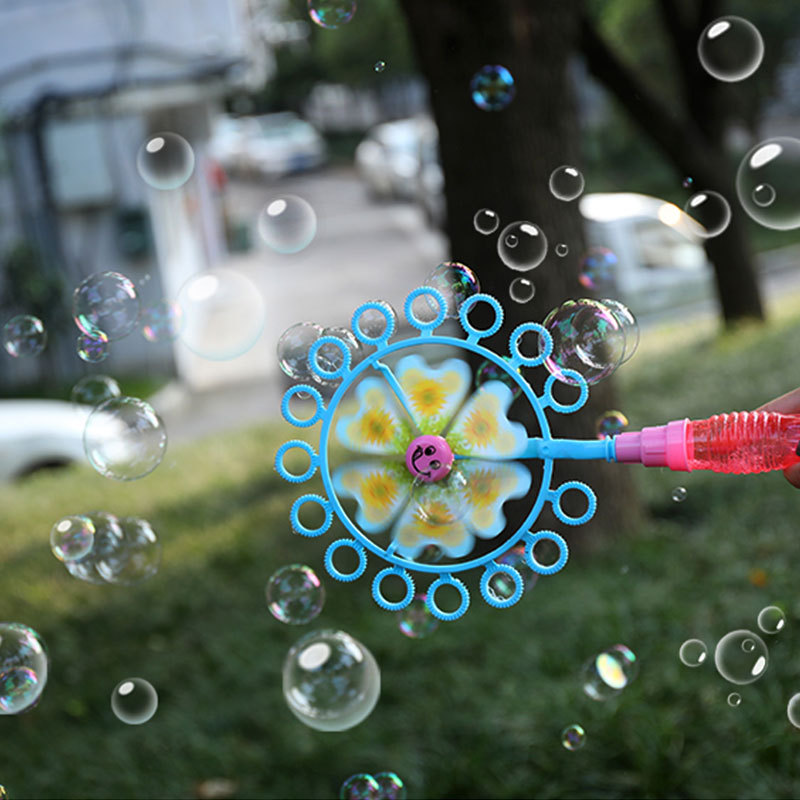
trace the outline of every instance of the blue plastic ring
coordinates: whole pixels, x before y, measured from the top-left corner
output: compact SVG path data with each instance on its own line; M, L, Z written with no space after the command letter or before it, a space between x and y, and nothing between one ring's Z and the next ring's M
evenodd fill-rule
M447 311L447 301L439 290L432 287L423 286L416 289L411 292L406 299L404 306L404 313L409 324L423 332L431 332L443 323L446 317ZM431 297L438 303L438 313L435 319L430 322L423 322L417 319L413 312L413 303L418 297L427 295Z
M584 377L575 370L569 369L563 369L561 374L565 377L572 378L576 383L567 383L567 385L578 386L580 392L578 397L572 404L563 404L556 400L553 394L553 387L557 380L556 376L552 374L547 378L544 389L547 396L545 399L545 404L558 413L571 413L581 408L585 403L588 398L588 385Z
M284 480L293 483L301 483L306 481L313 476L317 468L318 458L312 447L306 442L302 440L290 440L283 444L276 453L275 460L275 468ZM289 472L285 467L283 463L284 456L289 450L294 448L301 449L309 455L310 463L306 471L302 475L297 475Z
M396 567L387 567L378 572L373 580L372 587L373 598L378 605L385 610L394 611L402 609L409 605L413 598L415 593L415 585L412 577L406 570ZM390 575L395 575L400 577L405 582L407 590L406 595L400 600L396 602L391 602L384 597L381 591L380 586L383 580Z
M541 531L534 534L526 534L524 538L526 543L525 550L525 559L528 566L535 572L541 575L551 575L556 573L562 569L566 564L568 559L569 553L568 545L563 537L556 533L551 531ZM546 566L539 563L536 559L533 550L535 545L540 541L546 539L552 541L559 547L559 558L552 565Z
M480 583L480 588L483 598L487 604L495 608L507 608L517 603L523 595L524 589L524 582L520 573L510 565L504 565L492 564L487 567L482 576ZM492 591L489 584L492 576L501 572L510 576L515 584L515 592L508 598L502 599L498 597Z
M327 548L324 559L325 568L332 577L343 582L350 582L359 578L365 571L367 564L367 557L364 549L357 541L350 539L340 539L335 541ZM355 551L359 558L359 564L354 572L350 573L344 573L337 569L333 563L333 554L342 547L349 547Z
M384 305L375 301L371 301L363 304L356 309L351 320L351 328L355 336L361 343L378 346L385 344L394 333L396 325L396 320L388 304ZM383 333L378 337L369 337L362 333L358 323L361 316L368 310L376 310L383 314L386 321L386 327Z
M499 330L502 325L504 317L504 313L502 307L497 299L490 295L481 293L470 296L460 305L459 312L459 317L462 327L469 337L484 338L494 335ZM488 303L495 312L495 321L488 329L480 330L471 325L468 319L468 313L474 307L476 303L482 301Z
M283 397L281 405L281 413L285 420L296 427L303 428L310 427L322 418L325 410L323 398L318 390L306 384L299 384L292 387L286 391ZM302 393L306 393L315 401L316 407L315 413L307 419L300 419L291 412L290 403L291 398Z
M348 371L352 360L352 354L349 347L342 339L332 336L322 336L314 342L309 351L308 358L308 362L311 369L316 375L323 379L328 380L340 378ZM327 344L332 344L338 347L342 354L343 361L341 365L337 370L329 371L324 369L318 364L317 356L321 347Z
M593 490L585 483L578 481L568 481L561 485L555 490L550 492L549 497L551 503L555 514L558 519L566 524L573 525L578 525L583 524L592 518L596 510L597 502L596 496ZM576 490L582 492L587 500L587 510L581 515L577 517L573 517L566 514L561 507L561 500L565 492L570 490Z
M541 365L552 353L553 343L551 333L539 323L527 322L516 327L511 334L509 340L509 350L513 360L517 363L527 367L533 367ZM544 341L544 349L537 357L527 357L522 354L519 348L519 341L524 333L531 331L536 331Z
M452 578L450 575L443 575L431 583L427 592L426 603L432 614L442 621L453 621L464 615L468 609L470 600L467 588L461 580ZM441 586L446 584L454 586L459 592L461 596L461 603L457 609L451 612L446 612L439 608L435 601L435 596L436 592Z
M290 513L290 520L293 530L299 534L308 537L315 537L324 534L331 526L333 519L333 511L330 504L326 499L319 495L313 494L307 494L300 497L293 503ZM319 528L315 529L308 528L299 521L299 514L301 507L309 502L315 502L322 508L325 514L325 519Z

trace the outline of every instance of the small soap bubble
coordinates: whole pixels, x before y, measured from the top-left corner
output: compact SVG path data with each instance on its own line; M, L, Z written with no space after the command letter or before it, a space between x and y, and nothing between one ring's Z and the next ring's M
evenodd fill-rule
M689 189L693 187L694 182L693 177L687 176L682 179L682 187L685 189Z
M586 739L586 733L582 726L578 724L573 724L566 727L561 734L561 742L564 748L568 750L573 751L580 749L585 745Z
M697 49L700 62L705 70L714 78L727 82L741 81L754 73L760 65L764 54L764 45L760 32L752 23L738 16L724 16L713 21L704 29L698 41Z
M744 685L753 682L762 676L767 669L769 656L767 647L763 640L756 634L748 630L740 629L731 632L722 637L716 646L714 658L716 667L721 676L732 683Z
M525 221L517 221L511 223L504 228L499 235L497 243L498 255L505 265L514 270L523 272L531 270L539 266L545 258L547 251L547 238L539 226L531 222Z
M557 243L555 247L555 252L558 257L565 257L569 252L569 248L567 244L563 243Z
M733 692L728 695L727 700L728 705L732 707L737 707L741 705L742 701L741 695L735 692Z
M325 599L324 586L312 568L301 564L292 564L279 569L271 576L266 588L266 596L269 610L276 619L287 624L296 625L306 624L319 615L323 607Z
M162 549L152 525L144 519L133 517L121 517L116 520L123 536L116 542L114 548L95 555L95 568L102 579L107 583L125 586L134 586L154 576L158 571L160 565Z
M618 262L618 258L610 249L603 247L591 247L582 257L579 264L579 272L578 281L584 288L595 289L602 286L609 286L613 285Z
M527 592L535 586L538 580L539 575L528 566L525 556L525 545L517 545L496 559L497 563L513 567L521 576L523 580L523 591ZM504 595L513 595L514 589L512 582L508 578L504 578L505 582L511 591L502 592L503 587L496 582L490 587L497 592L499 588L502 600ZM495 576L502 581L502 573L499 573Z
M64 517L54 524L51 530L50 537L51 549L56 558L63 562L82 558L93 548L95 531L94 525L88 517L80 515Z
M787 717L793 726L800 728L800 693L796 693L789 699L787 706Z
M351 21L357 9L357 0L307 0L308 13L312 21L322 28L335 29Z
M704 642L698 639L688 639L681 644L679 651L679 657L682 663L686 666L694 668L699 666L706 662L708 655L708 649Z
M439 625L439 620L432 614L426 602L427 596L423 593L417 593L409 605L397 612L398 626L401 632L406 636L414 639L425 638L436 630ZM423 562L427 564L436 562Z
M97 406L87 419L83 437L84 449L91 465L103 476L122 481L134 480L143 477L153 471L161 462L166 451L167 435L163 422L150 405L141 399L130 397L114 397Z
M137 155L137 168L142 179L151 187L160 190L172 190L183 186L189 179L194 171L195 155L188 141L178 134L170 132L161 132L151 136L142 144Z
M608 436L616 436L627 428L629 424L629 420L623 412L616 410L610 410L605 412L597 419L596 423L597 437L602 440Z
M380 787L374 776L367 773L358 773L351 776L344 781L340 789L339 796L340 800L380 800L381 796Z
M76 404L94 407L112 398L121 396L121 390L117 381L107 375L95 374L85 376L76 382L71 391L71 401Z
M277 355L280 368L288 376L294 380L299 382L315 380L315 376L310 367L308 358L311 347L323 334L323 328L315 323L311 322L302 322L294 325L287 329L280 337L277 344Z
M520 277L513 280L509 286L509 295L511 299L520 304L526 303L533 299L535 292L535 286L533 282L524 277Z
M487 208L482 208L474 214L473 222L475 230L484 235L489 235L493 233L498 229L500 222L499 215L491 209Z
M387 65L385 61L380 60L374 63L374 72L381 73L385 71L387 67Z
M312 206L303 198L288 194L273 199L265 205L258 218L258 229L262 239L274 251L281 254L294 254L306 248L312 242L317 230L317 217Z
M78 335L76 342L76 352L80 359L88 363L99 363L105 360L110 353L110 347L109 340L105 333L98 331L93 335L82 333Z
M38 356L44 349L47 342L47 333L41 320L35 316L22 314L15 316L4 325L3 332L3 345L7 353L14 358Z
M121 721L130 725L137 725L146 723L154 716L158 707L158 695L152 684L143 678L134 677L124 679L114 689L111 696L111 708L116 717Z
M72 576L85 582L97 585L107 583L96 567L98 562L116 557L115 555L124 545L125 538L119 520L115 515L100 511L93 511L84 515L91 521L95 529L93 548L82 558L64 562L64 565Z
M585 180L581 172L574 167L566 165L562 165L552 172L549 179L549 188L554 197L563 201L570 201L575 199L580 196L584 189L585 185Z
M142 328L142 333L146 340L152 343L172 341L178 338L182 328L183 314L180 306L176 303L166 300L161 300L143 311L141 318Z
M599 654L584 666L582 676L583 692L592 699L598 701L603 701L620 692L634 680L638 673L638 661L633 651L625 645L617 644Z
M481 288L479 280L474 271L467 266L459 262L448 261L439 264L428 276L425 281L425 285L438 290L445 298L447 305L446 317L451 318L457 318L460 305L470 297L480 292ZM432 306L438 311L438 306L435 301L429 300Z
M138 324L140 312L140 302L135 286L129 278L118 272L108 271L91 275L79 284L73 294L73 318L81 333L97 338L102 332L111 342L123 338L132 332Z
M387 323L387 315L393 323L396 331L397 313L394 309L388 302L381 300L372 300L371 303L378 305L385 310L385 313L373 308L366 309L359 317L358 326L362 335L370 339L377 339L383 337L386 331Z
M778 607L773 605L765 607L759 612L757 620L758 626L760 630L768 634L776 634L785 628L786 618L784 612Z
M500 65L486 65L477 71L471 80L470 87L472 99L476 106L485 111L499 111L507 107L515 97L516 91L514 78L506 68Z
M687 497L687 492L686 488L682 486L678 486L673 489L671 495L672 500L677 503L685 501Z
M507 371L492 361L485 359L477 369L475 373L475 388L479 389L486 383L490 381L499 381L503 383L512 390L512 397L515 401L522 393L522 388ZM503 360L509 364L509 368L513 371L515 370L511 365L511 358L508 356L502 356ZM521 374L519 369L516 369L517 374Z
M43 641L37 632L28 626L18 623L5 623L0 623L0 715L9 715L21 713L33 707L38 701L45 686L48 675L48 660Z
M379 800L407 800L407 791L403 781L395 772L380 772L373 776L379 787Z
M354 638L343 631L323 630L310 633L298 641L288 652L283 666L283 693L290 710L299 720L310 727L325 731L344 731L360 723L371 713L380 695L380 670L370 651Z
M743 207L750 217L764 227L779 230L788 230L800 227L800 140L792 137L775 137L759 143L746 154L737 170L736 185L737 195Z
M730 207L726 199L719 193L708 190L695 193L691 196L684 207L685 212L695 224L691 226L692 232L700 238L705 239L720 235L728 226L732 217Z

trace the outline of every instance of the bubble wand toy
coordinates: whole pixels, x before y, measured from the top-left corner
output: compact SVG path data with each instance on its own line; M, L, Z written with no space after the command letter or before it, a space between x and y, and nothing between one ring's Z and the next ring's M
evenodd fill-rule
M325 568L334 579L350 583L366 572L368 552L388 564L372 580L372 596L381 608L397 611L409 605L416 594L415 573L433 576L424 599L433 616L446 621L459 619L469 608L470 594L459 573L481 568L480 591L485 602L498 609L513 606L524 593L523 565L541 576L559 572L568 560L568 545L560 533L536 529L536 520L547 502L560 522L573 526L587 523L596 512L597 498L588 484L573 480L553 485L554 460L593 459L690 471L698 468L737 474L781 469L800 461L800 416L755 411L723 414L699 421L681 420L597 440L560 439L552 437L546 412L566 414L580 410L588 398L588 381L575 369L560 368L546 379L541 396L534 391L519 370L546 364L553 351L553 336L543 324L528 322L516 327L509 337L509 356L500 356L480 343L501 329L503 308L490 294L473 294L457 308L465 339L435 334L448 315L448 304L441 291L421 286L406 297L403 314L419 335L390 343L397 322L391 306L380 301L361 304L352 317L352 331L360 343L375 349L354 366L352 349L338 336L322 336L309 348L308 365L316 383L339 384L327 405L316 385L298 384L285 391L281 407L283 418L297 428L309 428L321 421L318 453L309 443L295 438L281 445L275 457L275 468L286 481L299 484L310 480L319 469L326 495L304 494L293 503L289 516L294 532L307 537L323 536L337 518L350 536L332 541L325 552ZM463 358L450 358L431 368L418 349L454 347L477 354L491 363L504 380L490 380L469 396L472 373ZM530 437L525 426L506 417L516 393L527 399L541 435ZM502 506L511 499L532 501L528 514L515 531L508 532ZM478 303L487 304L494 313L494 322L485 330L474 327L467 316ZM333 438L360 458L332 470L329 461ZM569 515L561 505L566 491L583 494L587 505L582 515ZM538 562L533 548L543 539L555 543L559 556L551 565ZM437 593L445 584L458 591L460 605L447 612L437 603ZM299 393L312 398L314 413L305 419L294 414L289 403ZM579 396L570 403L559 402L554 395L556 380L574 385ZM304 472L292 473L284 462L291 451L305 452L309 462ZM398 601L386 597L383 583L392 576L401 580L406 592ZM522 354L519 342L527 332L538 335L539 353L533 357ZM333 561L342 548L356 555L356 567L346 572ZM314 528L300 519L306 507L317 505L322 512L322 522ZM420 319L413 306L420 297L437 310L435 320ZM541 475L536 487L525 459L541 461ZM355 513L346 510L342 500L355 502ZM370 322L382 317L380 333Z

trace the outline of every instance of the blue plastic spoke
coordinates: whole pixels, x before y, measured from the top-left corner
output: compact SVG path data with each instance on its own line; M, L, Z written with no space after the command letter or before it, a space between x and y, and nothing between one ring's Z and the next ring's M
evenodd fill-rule
M409 417L413 427L418 432L418 428L414 416L407 398L395 375L389 367L380 361L375 361L374 368L379 371L390 386Z

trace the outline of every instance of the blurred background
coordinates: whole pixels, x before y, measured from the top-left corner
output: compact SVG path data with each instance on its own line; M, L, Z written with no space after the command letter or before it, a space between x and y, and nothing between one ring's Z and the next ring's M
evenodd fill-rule
M0 324L6 325L0 361L0 618L32 626L46 642L51 662L47 689L32 713L0 719L6 742L0 775L10 797L334 797L350 773L396 771L412 797L789 797L798 795L797 730L787 719L786 703L800 688L793 628L800 615L792 564L798 498L780 476L713 476L590 463L562 466L559 476L593 485L600 509L586 530L566 531L575 549L567 570L538 582L513 609L498 611L476 601L466 616L421 640L402 635L396 618L369 599L368 579L338 584L323 572L324 545L292 533L288 511L297 494L272 469L276 448L295 434L280 419L281 396L297 379L281 368L276 350L283 331L300 322L346 329L358 304L380 298L395 308L444 261L464 262L505 306L506 322L492 343L501 354L516 323L541 320L568 297L611 297L627 305L638 321L641 342L634 358L593 389L585 409L555 424L557 434L592 439L603 414L619 410L632 429L757 406L800 384L796 343L800 330L800 196L787 188L790 225L751 212L737 185L737 170L752 147L773 137L800 137L800 20L792 3L708 0L361 0L79 0L2 0L0 9ZM293 718L280 692L282 659L303 630L280 624L268 612L263 589L274 570L294 562L311 565L327 585L327 605L313 626L344 629L370 648L382 669L383 695L371 717L346 733L319 733ZM58 566L46 539L57 519L95 509L149 520L164 551L159 573L134 586L92 585ZM113 482L87 464L82 436L94 397L74 387L89 376L111 376L122 394L147 400L163 420L170 442L159 469L133 482ZM677 656L681 642L697 636L710 647L730 629L755 629L758 610L773 603L786 613L787 629L770 639L770 672L729 705L730 686L709 663L689 670ZM536 290L521 300L508 292L514 273L473 219L488 208L502 221L532 220L548 234L548 256L528 274ZM98 345L79 320L93 274L119 272L134 285L140 309L123 332ZM698 40L711 22L726 15L745 17L763 37L763 60L742 80L742 43L714 76L698 55ZM581 667L595 654L620 641L636 653L640 674L626 690L598 703L581 691ZM110 692L128 674L146 677L159 690L159 711L145 727L125 726L110 712ZM473 77L485 64L507 67L513 86L489 110L474 98ZM580 169L586 188L570 201L554 195L547 178L562 164ZM693 214L691 200L706 191L727 198L726 223ZM150 162L150 143L177 134L169 182ZM587 730L579 753L562 747L560 731L573 722ZM788 187L800 186L800 155L790 153L781 171ZM272 221L286 206L298 217L288 234ZM20 315L36 317L47 334L11 326ZM540 368L523 371L536 388L547 374Z

